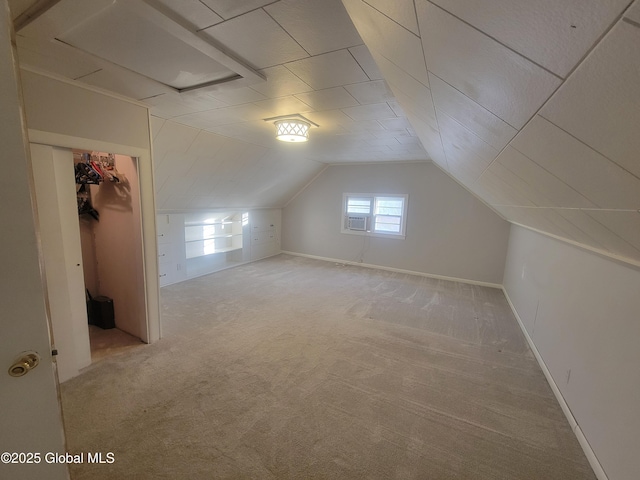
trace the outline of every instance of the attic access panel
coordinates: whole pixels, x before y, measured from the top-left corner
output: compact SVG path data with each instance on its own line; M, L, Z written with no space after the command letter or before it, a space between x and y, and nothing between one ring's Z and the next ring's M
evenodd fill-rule
M101 60L101 66L116 73L123 68L164 85L170 91L180 93L192 91L215 90L220 86L233 84L234 88L264 81L264 77L240 60L226 53L210 39L201 35L185 20L155 0L61 0L22 30L21 35L59 42L75 50L78 55L88 54Z

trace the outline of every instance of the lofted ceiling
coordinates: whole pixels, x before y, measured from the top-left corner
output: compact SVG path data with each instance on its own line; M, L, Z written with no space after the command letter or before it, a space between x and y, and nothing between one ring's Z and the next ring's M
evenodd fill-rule
M281 206L329 163L432 161L508 220L640 265L640 69L640 3L629 0L320 0L64 0L56 1L10 0L13 15L20 24L17 41L21 66L52 73L136 99L148 105L152 116L158 207L166 211L239 206ZM274 140L273 125L263 119L299 113L317 124L307 144L284 145Z

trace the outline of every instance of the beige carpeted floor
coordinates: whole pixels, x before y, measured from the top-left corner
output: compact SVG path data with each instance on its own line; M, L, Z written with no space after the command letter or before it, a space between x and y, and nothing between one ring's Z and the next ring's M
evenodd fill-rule
M155 344L131 348L94 363L85 373L61 385L69 452L114 452L114 464L71 465L72 479L401 479L582 480L595 478L500 290L282 255L162 289L164 339Z

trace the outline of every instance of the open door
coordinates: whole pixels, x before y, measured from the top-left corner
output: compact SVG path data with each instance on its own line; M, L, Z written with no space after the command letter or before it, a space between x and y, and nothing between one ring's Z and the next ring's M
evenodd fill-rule
M0 203L0 222L3 232L0 236L0 257L2 264L0 288L0 403L2 410L0 417L0 478L41 479L60 480L69 478L66 464L47 463L44 457L48 452L65 453L64 435L49 335L44 290L40 267L38 242L30 193L31 174L23 119L21 118L22 102L12 40L12 31L7 0L0 0L0 85L0 134L2 173L0 180L2 199ZM10 376L10 369L26 351L36 352L40 363L32 368L22 367L26 373L20 376ZM13 370L13 375L23 373L19 366Z

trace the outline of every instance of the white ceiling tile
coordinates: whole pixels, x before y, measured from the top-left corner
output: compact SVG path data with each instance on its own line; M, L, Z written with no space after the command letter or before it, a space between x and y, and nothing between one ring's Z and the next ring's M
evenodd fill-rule
M294 95L296 98L302 101L314 109L319 111L326 110L333 110L358 105L357 100L350 95L343 87L337 87L328 89Z
M144 103L150 106L150 110L152 114L164 118L171 118L183 115L202 111L227 106L224 103L206 94L194 94L185 95L173 94L166 94L144 99Z
M72 28L57 33L56 38L86 52L175 88L184 88L220 80L232 76L235 72L183 39L179 38L157 24L146 14L131 10L135 2L112 2L110 6L85 18ZM49 20L49 10L32 24L41 23L46 24ZM56 5L69 6L69 3L62 2Z
M613 211L591 210L585 210L585 213L600 223L638 250L639 256L635 258L640 258L640 211Z
M395 118L395 114L386 103L379 103L381 104L362 105L342 109L344 113L355 120L385 119L386 118Z
M586 207L594 207L595 205L568 185L541 167L511 146L507 146L497 158L495 162L523 180L517 184L524 194L538 206L549 207L567 207L571 208Z
M404 111L400 105L397 101L389 101L387 102L390 107L398 117L404 117L405 115Z
M230 106L254 102L266 99L266 96L248 87L243 87L241 88L220 90L209 94L212 97Z
M637 131L640 120L640 57L637 50L640 43L640 28L625 22L619 22L571 76L541 111L542 116L579 139L640 178L640 136Z
M127 71L122 70L115 72L108 71L103 69L80 78L79 81L86 84L102 88L109 91L115 92L133 99L139 100L166 93L167 87L146 77Z
M594 218L592 211L569 209L561 209L557 212L565 218L591 238L592 238L596 248L601 245L603 249L609 252L626 257L640 259L640 251L620 236Z
M297 60L308 56L307 52L301 47L263 10L259 9L228 21L213 26L201 31L223 45L230 51L259 69Z
M417 6L424 50L429 70L454 87L514 127L520 129L548 98L560 84L561 80L555 76L425 0L418 0Z
M347 134L362 132L369 135L377 133L386 131L384 127L376 120L365 119L359 120L354 120L349 117L352 121L341 125Z
M574 240L559 224L566 226L568 221L556 215L552 222L549 218L549 213L552 209L531 208L499 205L492 207L506 218L515 223L528 226L563 238Z
M406 132L406 128L410 127L409 121L404 117L399 118L393 118L381 119L377 121L386 129L392 131L402 131Z
M304 113L313 109L312 107L293 96L288 96L256 102L255 105L267 112L268 112L269 116L275 116Z
M84 76L101 69L103 67L97 62L92 60L92 57L88 55L81 56L76 55L75 49L60 42L52 41L48 41L40 39L16 35L16 40L18 48L18 57L21 66L31 66L69 78L74 79Z
M384 73L385 79L397 100L404 110L411 111L413 117L418 117L430 125L432 129L437 129L437 121L430 91L426 86L377 53L372 54Z
M348 49L355 59L371 80L381 80L383 77L376 63L368 49L364 44L359 46L353 47Z
M423 149L422 145L417 137L413 136L409 135L411 136L396 136L396 140L397 139L399 143L407 145L414 145L420 148L421 149Z
M407 110L406 113L407 118L415 130L415 132L431 160L446 171L448 171L447 163L439 131L426 122L420 117Z
M268 113L253 104L247 104L238 106L228 107L205 111L192 114L184 115L174 118L174 121L187 125L206 130L222 125L239 123L244 121L259 120L269 117Z
M483 161L488 164L495 159L499 152L498 150L487 143L478 136L444 112L437 111L438 116L440 131L444 141L445 137L448 143L455 149L472 153Z
M493 206L499 205L508 206L528 206L532 207L537 205L530 197L530 187L521 179L515 175L501 164L494 161L483 173L472 186L473 191L477 192L481 198Z
M305 83L284 66L280 65L272 67L260 71L266 76L266 81L249 87L257 91L270 98L278 97L311 91L313 88Z
M444 149L449 167L451 173L468 182L473 182L478 178L494 159L497 155L498 151L486 143L472 132L461 125L443 112L438 112L440 131Z
M216 13L225 19L227 19L238 16L273 2L273 0L244 0L240 1L236 0L199 0Z
M417 19L413 0L396 0L392 1L384 0L366 0L366 2L381 12L406 28L415 34L419 35Z
M337 110L329 110L314 112L308 112L303 115L321 127L318 130L318 134L322 135L327 134L345 133L347 130L343 127L354 123L354 121L340 110L336 109Z
M263 121L258 120L253 122L246 122L238 124L216 126L209 130L214 133L239 140L251 144L260 145L266 147L273 147L277 141L275 138L275 129L273 125Z
M359 0L342 0L361 36L372 54L375 52L391 61L405 72L424 84L428 86L427 72L420 38L375 9Z
M473 132L490 145L497 149L502 149L516 134L517 130L489 111L434 75L430 74L430 83L433 95L433 100L438 111L443 111Z
M287 64L286 67L306 83L317 90L326 88L367 81L368 77L360 67L348 50L340 50L334 52L300 60Z
M166 122L166 120L162 118L156 116L150 115L150 127L152 135L154 141L159 132Z
M281 0L264 8L310 55L316 55L357 45L363 43L360 37L340 0Z
M636 22L636 23L640 23L640 1L636 0L634 4L629 8L625 14L625 17L630 19Z
M380 102L394 101L394 96L387 86L385 80L377 80L344 86L345 88L361 105L367 104L382 103Z
M205 5L198 0L155 0L178 16L186 20L195 27L194 30L200 30L218 23L222 22L223 18L218 15Z
M640 179L631 174L540 116L536 116L512 141L511 145L590 200L596 205L602 208L640 209Z
M554 0L539 0L534 2L527 0L484 0L473 2L462 0L431 0L436 4L540 65L563 77L568 74L628 4L628 0L565 0L561 2Z
M153 140L154 156L159 155L163 156L169 152L174 152L187 153L199 132L199 130L191 127L185 126L168 120L164 122L162 129L155 134Z

